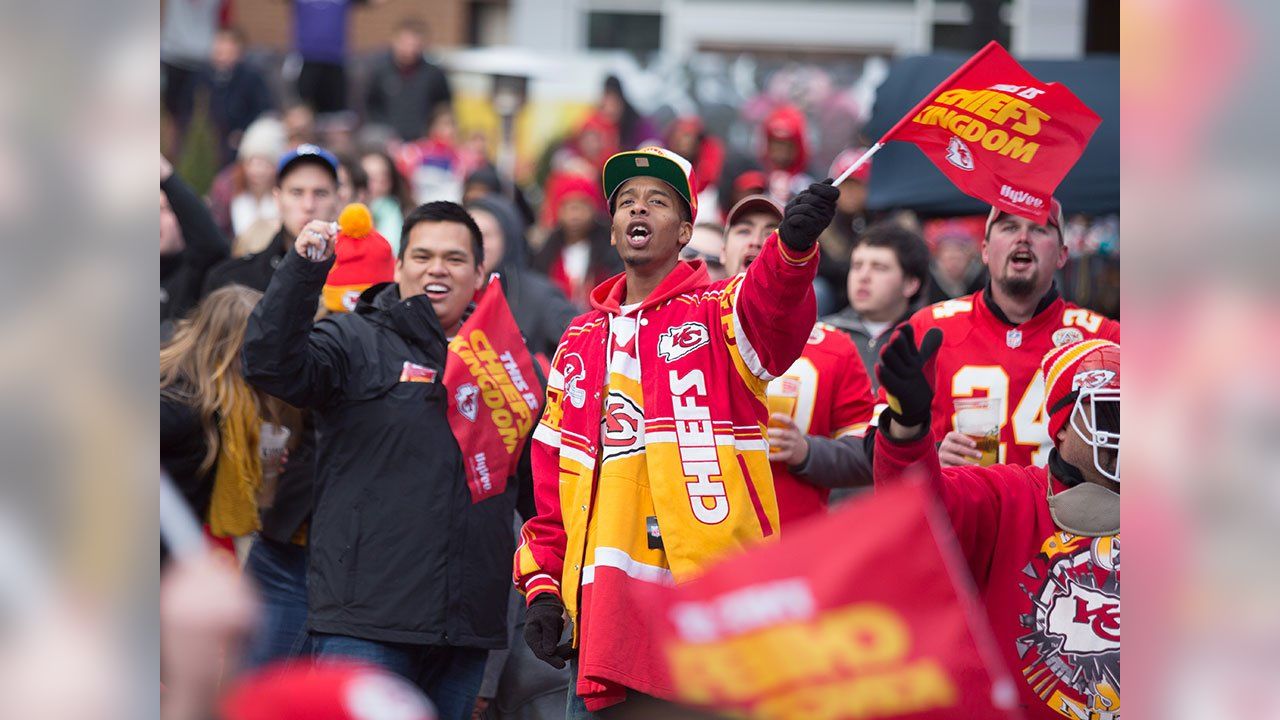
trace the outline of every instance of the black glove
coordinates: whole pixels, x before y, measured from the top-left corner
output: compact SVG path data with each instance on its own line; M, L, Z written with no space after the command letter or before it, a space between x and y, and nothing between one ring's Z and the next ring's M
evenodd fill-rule
M565 608L561 600L551 593L545 592L538 595L527 608L524 631L524 639L536 657L558 669L565 668L565 660L573 655L571 643L558 644L564 629L564 618Z
M881 426L886 426L886 419L893 419L905 427L928 424L933 396L933 387L923 368L940 346L943 335L940 329L932 328L926 333L918 350L915 344L914 329L910 324L904 324L889 343L883 347L876 370L880 385L885 391L889 407L882 414Z
M807 253L834 218L839 189L830 184L834 181L829 178L821 183L811 184L808 189L795 196L787 205L784 211L784 216L778 228L780 238L791 250L802 253Z

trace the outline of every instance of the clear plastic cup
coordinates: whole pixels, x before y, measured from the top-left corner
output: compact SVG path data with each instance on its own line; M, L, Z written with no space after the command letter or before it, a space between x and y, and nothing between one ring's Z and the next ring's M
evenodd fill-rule
M261 424L260 437L260 456L263 475L262 485L259 492L259 507L270 508L274 500L278 478L283 466L284 458L291 432L288 427L267 422Z
M982 456L977 463L983 467L999 463L999 435L1002 404L1000 398L983 397L981 398L963 398L954 400L955 412L955 426L956 430L974 440Z

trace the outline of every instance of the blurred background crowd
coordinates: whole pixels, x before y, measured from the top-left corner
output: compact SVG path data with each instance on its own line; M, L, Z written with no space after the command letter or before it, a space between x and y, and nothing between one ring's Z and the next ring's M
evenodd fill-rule
M303 142L322 146L341 159L339 200L368 203L383 236L398 244L400 218L415 205L438 199L465 201L496 193L514 202L520 211L522 263L550 277L571 301L584 308L586 289L621 269L608 244L598 180L602 162L617 151L652 145L666 146L693 161L699 183L699 225L720 225L734 201L761 191L785 202L809 181L836 175L908 108L875 104L882 83L915 100L942 78L931 67L892 62L896 56L932 52L944 69L948 51L963 52L977 36L1004 39L1034 74L1066 82L1104 117L1103 129L1062 189L1071 258L1058 284L1066 298L1114 318L1119 316L1119 171L1114 148L1118 60L1096 54L1118 51L1118 18L1091 2L1067 25L1034 2L1015 18L998 3L888 3L893 12L856 3L810 3L776 8L749 1L727 13L720 3L689 0L639 12L610 3L453 1L424 4L400 1L240 3L207 0L166 4L162 22L162 153L209 206L231 258L263 250L280 225L272 192L277 161ZM979 254L985 206L960 194L904 147L891 146L844 188L839 216L823 241L826 258L819 286L820 315L846 306L845 277L851 240L870 222L888 217L921 234L932 253L930 302L970 292L983 284ZM995 9L989 33L966 26Z
M171 408L193 445L167 451L182 460L173 475L212 479L256 462L226 455L235 442L208 437L209 417L241 414L253 401L233 370L246 318L292 239L312 219L333 220L350 201L367 204L377 230L397 251L404 217L422 203L447 199L465 204L485 236L485 269L526 280L532 301L513 307L532 351L550 357L569 318L586 309L590 288L621 271L600 186L601 165L615 152L653 145L669 148L694 163L698 197L695 236L684 254L722 272L726 213L744 196L766 193L783 204L811 182L838 175L962 59L992 38L1003 42L1038 78L1065 82L1105 119L1085 156L1058 191L1068 218L1064 236L1071 257L1056 282L1065 299L1119 320L1119 17L1110 2L892 0L880 3L677 0L648 4L595 0L299 0L289 1L165 0L161 18L161 288L162 386L176 387L169 397L205 397L205 407ZM842 185L836 218L821 239L822 261L815 287L821 317L848 309L855 284L849 257L861 232L883 220L919 237L928 251L928 276L915 307L972 293L987 283L981 252L987 206L961 194L913 148L889 146ZM235 584L215 570L172 577L161 631L190 634L254 625L253 601L198 605ZM540 665L541 677L523 676L498 664L487 679L476 715L538 718L537 699L564 690L565 678ZM235 499L204 496L195 504L205 520L214 505L223 536L246 538L254 531L283 545L306 530L306 518L281 499L256 522L227 513ZM195 643L168 645L165 661L199 681L207 660ZM289 408L264 402L264 416L283 427L312 432ZM337 177L332 195L296 168L331 165ZM280 573L298 575L297 557L277 556ZM303 466L309 460L294 437L288 465ZM250 647L250 657L271 657L270 649ZM508 694L492 707L501 677ZM240 708L267 701L254 694ZM283 475L272 490L292 487Z

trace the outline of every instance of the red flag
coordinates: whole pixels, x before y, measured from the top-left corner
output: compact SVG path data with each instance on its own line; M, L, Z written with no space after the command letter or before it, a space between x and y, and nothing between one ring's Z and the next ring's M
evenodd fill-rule
M672 588L642 586L638 600L655 609L648 618L666 659L674 699L724 712L771 718L1012 718L1018 692L1002 661L945 515L920 483L909 482L854 502L832 515L802 524L789 534L715 566L687 584Z
M542 395L531 356L512 315L500 284L491 280L479 298L474 311L449 345L444 381L449 393L448 420L463 455L467 483L474 503L504 492L508 478L515 470L521 450L540 414Z
M881 138L881 142L900 141L915 143L959 189L1000 209L1045 224L1049 217L1052 194L1078 159L1102 119L1063 85L1041 82L1025 70L994 40L958 68Z

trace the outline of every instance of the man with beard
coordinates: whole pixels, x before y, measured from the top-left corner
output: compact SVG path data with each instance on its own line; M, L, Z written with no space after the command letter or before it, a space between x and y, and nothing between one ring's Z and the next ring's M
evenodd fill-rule
M999 424L998 463L1044 466L1052 446L1043 409L1046 388L1039 364L1045 353L1055 348L1095 337L1119 343L1120 324L1063 300L1054 283L1054 273L1065 265L1069 253L1063 241L1063 210L1055 198L1045 225L992 208L987 221L981 256L991 278L985 288L975 293L920 309L909 322L918 338L934 327L942 329L945 337L934 362L931 428L942 466L973 465L982 457L974 440L956 430L954 402L958 398L988 397L997 399Z

